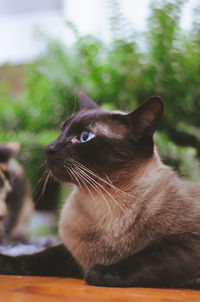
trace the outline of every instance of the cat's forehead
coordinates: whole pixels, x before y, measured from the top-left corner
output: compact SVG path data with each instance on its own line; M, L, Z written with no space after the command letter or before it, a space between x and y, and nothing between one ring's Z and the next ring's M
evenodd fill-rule
M73 123L81 124L88 123L88 122L91 123L99 122L109 120L111 117L111 113L110 111L96 110L85 110L78 112L74 117L72 121L73 121Z
M88 111L83 110L70 116L62 125L62 130L72 128L76 128L76 127L80 128L85 126L85 125L94 123L95 122L100 119L102 120L103 116L104 116L104 112L102 112L99 110L86 110Z
M98 134L102 134L108 136L113 136L115 137L123 135L125 128L125 126L121 123L117 117L120 115L123 115L123 113L118 111L114 111L94 110L88 110L84 111L81 111L68 118L64 123L62 129L66 131L79 132L89 129Z

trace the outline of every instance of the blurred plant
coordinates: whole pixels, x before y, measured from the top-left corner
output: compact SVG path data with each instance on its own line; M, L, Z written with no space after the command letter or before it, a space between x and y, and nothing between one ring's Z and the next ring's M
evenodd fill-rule
M152 1L151 12L148 22L148 30L144 33L136 33L129 25L118 0L108 1L110 16L111 39L109 44L89 35L82 36L74 24L67 22L66 26L74 33L75 43L71 46L66 46L60 41L46 38L47 43L45 55L41 59L27 67L25 91L21 99L13 97L5 86L0 87L1 100L0 105L0 128L4 129L0 137L1 141L9 140L17 134L16 138L23 142L23 152L20 159L24 164L34 185L41 174L37 169L44 160L44 146L57 136L59 124L78 107L77 96L80 92L84 92L99 103L104 109L115 109L132 110L151 95L158 94L164 99L166 110L158 138L158 144L165 161L171 164L185 176L194 180L200 180L199 160L200 152L199 116L200 104L200 7L195 7L192 27L190 31L184 33L180 26L180 20L185 0L176 0ZM140 47L141 36L145 42L145 47Z

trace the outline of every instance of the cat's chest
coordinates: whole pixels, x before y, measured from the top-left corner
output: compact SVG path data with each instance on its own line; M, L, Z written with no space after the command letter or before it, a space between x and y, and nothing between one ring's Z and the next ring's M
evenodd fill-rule
M62 211L61 218L61 224L65 225L65 227L76 229L80 233L91 233L98 232L99 237L106 237L110 235L112 237L116 237L121 236L122 233L126 231L133 222L134 218L134 212L130 209L124 209L119 205L114 208L110 205L111 203L110 199L103 200L101 197L97 196L93 198L89 195L72 194L66 203Z
M134 212L130 214L128 209L125 214L120 208L118 209L112 207L105 204L101 205L104 200L97 196L93 201L91 196L86 196L78 194L74 192L66 203L61 214L60 227L60 234L63 241L68 248L84 266L83 254L87 256L88 260L91 256L94 263L109 263L111 257L113 261L120 257L120 254L128 253L130 248L131 242L130 238L132 237L131 230L131 226L133 225L134 217ZM108 198L106 202L111 202ZM83 203L87 203L87 206Z

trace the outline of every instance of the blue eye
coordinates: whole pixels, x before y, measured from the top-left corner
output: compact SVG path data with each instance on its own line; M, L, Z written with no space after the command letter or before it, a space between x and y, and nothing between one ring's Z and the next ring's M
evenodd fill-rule
M83 143L87 142L93 138L94 136L94 134L90 131L85 131L81 133L80 138L80 142Z

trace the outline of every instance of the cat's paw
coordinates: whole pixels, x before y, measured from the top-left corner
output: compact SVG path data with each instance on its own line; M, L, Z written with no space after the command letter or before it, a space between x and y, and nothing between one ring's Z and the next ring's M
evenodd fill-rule
M123 286L122 283L122 281L118 273L112 266L108 266L97 264L87 270L87 271L84 278L87 283L87 284L97 286L117 287Z
M86 282L90 285L94 285L99 286L103 285L102 283L105 270L105 266L103 265L99 265L97 264L91 267L87 270L85 275L84 278Z

